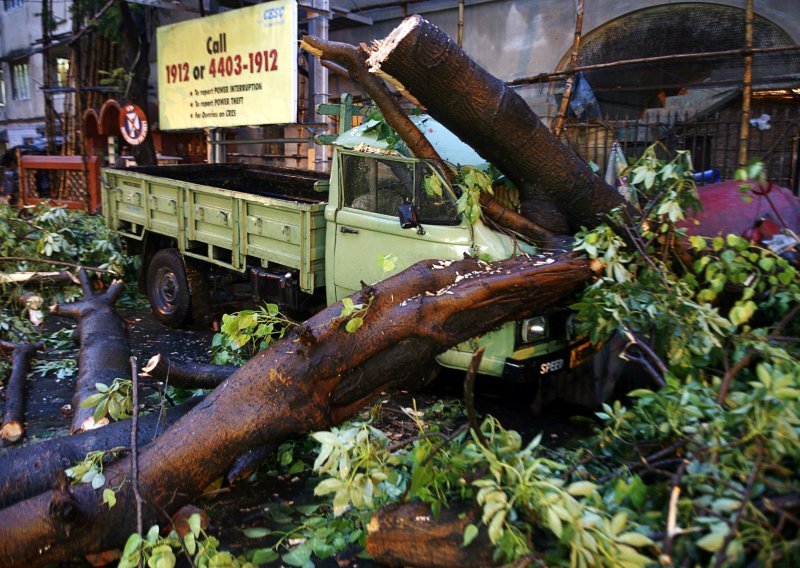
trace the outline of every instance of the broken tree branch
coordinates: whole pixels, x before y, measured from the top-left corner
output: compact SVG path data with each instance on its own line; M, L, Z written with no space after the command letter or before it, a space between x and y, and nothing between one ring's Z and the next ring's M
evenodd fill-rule
M239 367L215 365L203 363L175 361L161 354L157 354L151 358L142 369L141 379L155 380L175 387L193 389L191 388L211 389L215 388L236 371Z
M0 349L12 351L12 368L6 388L6 396L2 426L0 433L0 438L7 442L14 443L20 440L24 433L25 399L24 393L26 380L30 369L30 363L36 351L44 350L44 342L20 344L0 340Z

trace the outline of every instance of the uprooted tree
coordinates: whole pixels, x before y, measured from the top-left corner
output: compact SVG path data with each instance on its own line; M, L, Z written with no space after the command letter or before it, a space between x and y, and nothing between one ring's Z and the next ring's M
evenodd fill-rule
M116 487L116 507L104 505L100 492L87 484L63 485L0 510L0 558L4 565L30 565L58 561L81 553L119 547L136 528L132 513L141 494L144 517L150 523L188 503L211 482L224 474L239 456L257 447L270 446L288 437L339 423L388 387L423 385L430 376L424 363L448 347L511 320L519 319L571 296L596 277L587 258L568 254L549 264L524 256L488 264L471 258L447 264L428 260L353 295L354 302L370 306L357 333L348 333L340 304L332 305L293 330L283 340L255 356L153 442L104 469L106 487ZM593 177L581 160L550 137L519 97L478 67L445 36L419 17L406 20L369 58L449 127L496 164L519 186L530 234L544 241L601 222L605 213L622 203L615 191ZM620 285L631 281L629 258L616 254L625 244L606 227L599 233L579 234L578 246L595 258L601 250L608 269ZM355 78L361 75L368 54L357 49L308 38L304 42ZM622 287L606 299L593 334L599 337L620 315L646 320L646 310L625 310ZM707 326L721 326L725 323L709 305L687 303L659 306L649 317L668 318L673 307L695 311ZM645 257L649 247L675 241L671 232L656 230L645 242L630 232L623 236ZM658 367L658 358L647 357L647 343L634 332L649 328L644 324L630 328L631 356L640 356L645 363ZM687 341L664 318L662 328L652 330L654 343ZM663 456L673 459L675 450L703 456L708 450L685 440ZM747 322L752 313L747 297L736 304L736 323ZM656 269L640 285L645 288L667 278ZM614 435L624 429L625 413L607 409L618 422ZM723 552L734 537L712 532ZM680 299L685 282L665 282ZM640 536L623 533L633 547L645 542ZM470 88L453 89L450 81L465 79ZM515 218L515 212L499 210L498 221ZM736 480L751 492L756 478ZM404 138L411 149L436 159L415 146L411 136ZM670 546L678 533L673 519L668 537ZM709 261L687 272L696 279ZM667 373L656 367L652 373L662 381ZM392 518L380 518L377 523L390 528ZM381 109L391 124L393 108ZM561 527L562 519L548 519L552 527ZM677 486L687 466L683 466L675 477ZM651 265L669 258L646 258ZM767 455L768 447L758 459L759 468ZM447 92L457 92L457 98L449 101ZM647 452L651 447L635 447L636 451ZM722 291L709 286L709 295ZM728 399L722 391L720 405ZM420 364L410 368L409 359Z

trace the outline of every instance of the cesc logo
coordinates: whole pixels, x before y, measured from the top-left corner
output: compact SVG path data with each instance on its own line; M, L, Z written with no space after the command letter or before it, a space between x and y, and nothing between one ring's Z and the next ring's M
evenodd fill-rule
M278 7L268 7L263 10L260 16L259 23L263 28L267 28L283 24L285 21L285 6Z

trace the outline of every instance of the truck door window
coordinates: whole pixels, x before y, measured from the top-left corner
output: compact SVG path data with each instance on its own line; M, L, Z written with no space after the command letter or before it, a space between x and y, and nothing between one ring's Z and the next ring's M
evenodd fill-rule
M342 157L343 185L343 206L364 210L385 215L395 216L399 205L406 199L411 200L413 196L414 178L413 166L409 163L375 158L367 156L345 155Z
M416 205L421 224L459 224L455 194L443 183L441 195L426 190L424 181L426 177L436 175L429 164L422 162L415 165L409 162L361 155L342 154L343 206L396 217L398 206L406 200L412 201Z
M459 224L459 215L457 211L456 199L450 188L444 183L440 184L441 195L426 187L425 178L436 175L430 165L426 163L419 163L417 172L416 204L421 224Z

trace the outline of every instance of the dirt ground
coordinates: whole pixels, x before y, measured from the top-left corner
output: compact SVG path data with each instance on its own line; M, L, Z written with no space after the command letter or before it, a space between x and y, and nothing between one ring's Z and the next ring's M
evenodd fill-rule
M247 539L242 532L243 528L268 525L272 518L288 504L297 504L311 498L313 488L299 477L279 478L268 475L259 475L233 487L223 487L208 498L199 499L196 504L208 512L211 523L209 532L220 540L223 548L238 554L247 550L268 545L269 541ZM493 414L508 428L517 429L526 439L544 431L544 442L553 447L585 432L586 427L575 423L571 418L576 413L585 415L587 411L561 405L550 405L544 415L533 417L530 408L533 396L532 386L505 383L487 377L478 379L476 405L479 412ZM213 330L174 330L163 326L144 308L119 312L127 323L133 353L138 359L141 368L153 354L162 353L179 360L209 361ZM77 375L59 379L54 371L43 375L34 373L28 382L27 422L25 444L52 437L66 435L70 417L69 405ZM433 386L424 392L415 394L401 393L384 398L387 409L408 406L416 399L418 406L426 406L440 399L459 399L462 395L462 373L443 372ZM373 562L353 556L352 551L326 561L322 566L376 566ZM74 328L72 320L48 316L48 329ZM44 353L41 358L52 360L76 358L75 349L61 354ZM70 563L63 566L89 566L83 563ZM14 450L9 447L3 447L0 453ZM391 421L391 411L385 415Z

